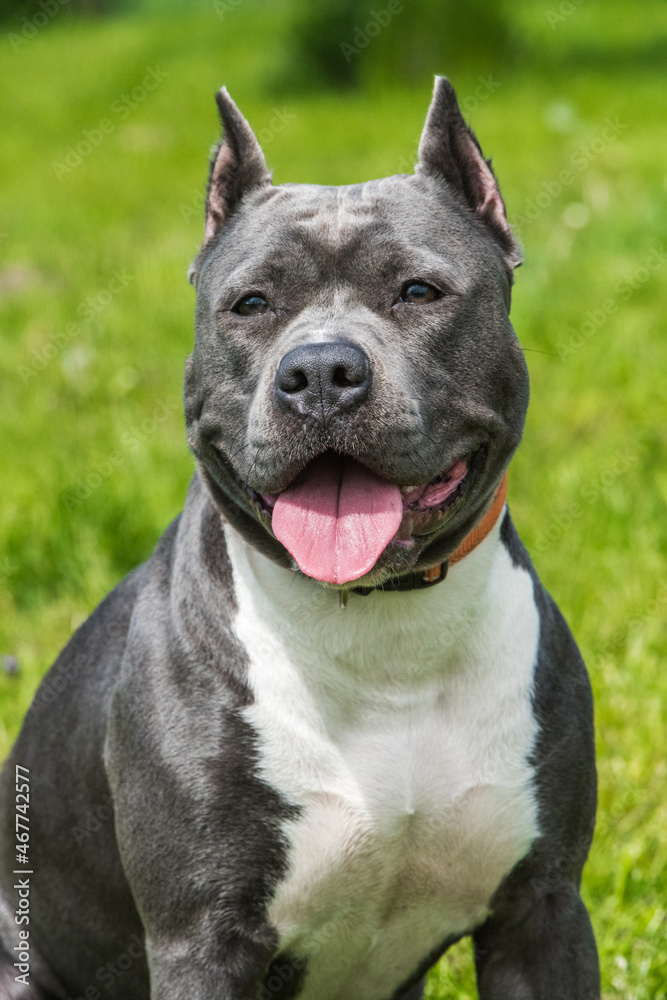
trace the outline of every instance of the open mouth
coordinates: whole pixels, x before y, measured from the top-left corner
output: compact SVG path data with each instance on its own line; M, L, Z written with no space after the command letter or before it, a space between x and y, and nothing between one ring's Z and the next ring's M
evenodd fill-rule
M303 573L323 582L340 585L360 578L371 570L386 547L391 544L408 548L415 544L414 536L428 535L437 531L459 505L468 485L472 454L459 458L427 484L400 487L377 475L366 466L349 456L327 451L312 460L279 495L260 493L243 484L260 512L271 519L271 528L278 539L292 555Z

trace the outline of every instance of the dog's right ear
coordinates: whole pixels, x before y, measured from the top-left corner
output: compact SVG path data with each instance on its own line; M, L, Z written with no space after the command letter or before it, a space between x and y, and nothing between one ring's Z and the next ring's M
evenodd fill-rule
M270 184L271 178L259 143L248 123L228 94L225 86L215 95L223 127L223 136L211 159L206 200L206 213L204 246L214 237L225 224L242 199L250 190Z
M417 170L444 179L450 189L458 193L492 233L502 248L505 262L509 273L522 262L521 251L508 223L504 203L490 162L485 159L476 137L463 118L454 90L447 78L436 75L433 96L420 142Z

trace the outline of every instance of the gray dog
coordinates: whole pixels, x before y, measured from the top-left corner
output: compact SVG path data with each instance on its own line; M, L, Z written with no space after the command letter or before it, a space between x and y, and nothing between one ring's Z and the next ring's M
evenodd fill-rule
M591 694L585 668L565 622L540 584L503 503L506 468L520 440L528 399L528 371L508 316L514 268L521 260L492 170L463 120L449 81L438 77L419 149L417 172L346 187L272 184L258 141L224 89L217 97L225 133L210 166L204 245L190 273L197 292L195 349L186 366L185 395L188 441L199 463L181 516L168 528L151 559L122 581L71 639L37 693L2 777L0 848L0 1000L290 1000L418 1000L426 972L452 942L471 934L482 1000L594 1000L600 995L596 946L578 888L594 825L596 790Z

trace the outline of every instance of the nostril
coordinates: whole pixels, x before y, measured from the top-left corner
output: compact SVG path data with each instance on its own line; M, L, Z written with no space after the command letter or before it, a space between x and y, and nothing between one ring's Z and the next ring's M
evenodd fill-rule
M294 369L283 374L279 381L279 385L282 390L287 393L297 393L308 387L308 379L303 371L299 369Z
M355 372L343 366L338 366L333 370L332 380L334 385L342 388L351 387L355 387L363 383L366 375L360 372Z

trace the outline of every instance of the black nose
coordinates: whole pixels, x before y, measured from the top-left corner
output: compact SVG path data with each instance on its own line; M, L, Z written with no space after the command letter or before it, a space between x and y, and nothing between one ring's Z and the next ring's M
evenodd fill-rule
M302 415L311 415L324 422L334 415L357 407L368 395L371 383L371 369L368 357L361 347L348 342L332 342L302 345L288 352L281 360L275 379L276 395L281 404Z

